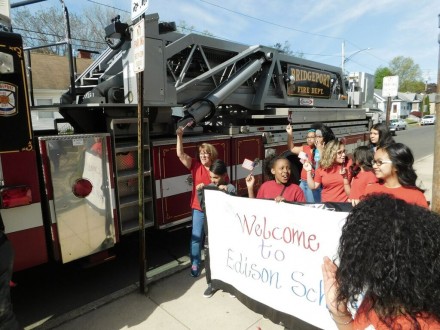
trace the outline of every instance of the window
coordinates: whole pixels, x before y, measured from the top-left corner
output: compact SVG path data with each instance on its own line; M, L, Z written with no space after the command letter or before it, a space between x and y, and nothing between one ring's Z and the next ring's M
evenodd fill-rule
M38 111L38 118L54 118L54 112L50 111ZM37 99L36 101L36 105L39 106L52 105L53 103L51 99Z
M14 73L14 65L13 56L10 54L0 52L0 72L1 74Z

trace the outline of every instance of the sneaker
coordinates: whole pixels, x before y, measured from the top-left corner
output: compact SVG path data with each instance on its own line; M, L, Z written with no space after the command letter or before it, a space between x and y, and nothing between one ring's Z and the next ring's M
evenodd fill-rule
M213 288L211 284L208 284L208 286L206 290L204 291L203 295L205 298L209 298L213 296L213 295L217 290L214 288Z
M194 277L198 277L200 275L199 268L197 265L192 265L191 270L191 276Z

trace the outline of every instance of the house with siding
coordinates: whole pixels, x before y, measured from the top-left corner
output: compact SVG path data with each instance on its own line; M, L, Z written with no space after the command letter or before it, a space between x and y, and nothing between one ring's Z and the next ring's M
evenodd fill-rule
M416 93L402 93L398 92L398 95L392 98L391 102L390 119L407 118L411 112L416 111L420 111L420 105L422 101L421 95ZM382 90L378 89L375 89L374 97L378 105L378 108L385 113L387 108L387 97L382 97Z
M30 97L30 105L40 110L31 111L32 123L35 130L53 128L55 119L63 117L58 112L57 108L52 106L60 103L61 95L65 93L70 87L70 77L69 60L67 56L62 56L50 54L36 53L30 52L30 62L27 56L27 66L28 70L27 75ZM93 61L89 56L74 58L75 77L81 74L85 69L91 65ZM47 109L41 109L41 107L47 107Z
M49 54L35 53L30 53L30 63L27 63L27 66L30 70L27 76L29 87L32 87L33 93L34 105L37 106L51 105L59 103L61 95L67 91L70 85L70 78L69 61L67 56L61 56ZM76 76L82 73L93 61L91 58L74 58L74 67L76 67Z

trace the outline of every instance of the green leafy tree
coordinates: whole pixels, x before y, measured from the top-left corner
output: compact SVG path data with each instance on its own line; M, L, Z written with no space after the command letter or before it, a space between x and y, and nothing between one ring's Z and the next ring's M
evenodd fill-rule
M391 76L393 75L391 71L388 67L380 67L376 69L375 74L375 83L374 88L377 89L382 89L383 87L383 78L387 76Z
M422 103L422 107L423 107L422 109L423 115L429 115L430 113L430 109L429 96L427 95L425 95Z
M409 57L397 56L390 61L389 68L393 74L399 76L399 92L419 92L424 91L424 85L422 76L422 72L418 64L415 64L412 58ZM419 87L422 86L422 89Z

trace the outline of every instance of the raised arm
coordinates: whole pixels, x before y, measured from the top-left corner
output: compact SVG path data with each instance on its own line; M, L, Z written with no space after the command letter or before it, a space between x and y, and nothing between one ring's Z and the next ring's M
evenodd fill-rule
M192 160L192 158L184 152L183 145L183 131L184 131L183 127L178 127L176 131L177 139L176 146L176 150L177 156L184 166L189 169L191 168Z
M303 151L303 147L295 147L293 141L293 129L291 125L292 124L288 124L286 128L287 136L287 146L289 150L293 153L297 155L302 151Z
M346 303L338 302L336 298L338 289L338 285L335 278L337 267L328 257L324 257L322 267L322 271L324 288L326 303L328 309L331 317L337 326L338 330L349 330L353 329L353 319L351 313L348 311Z

